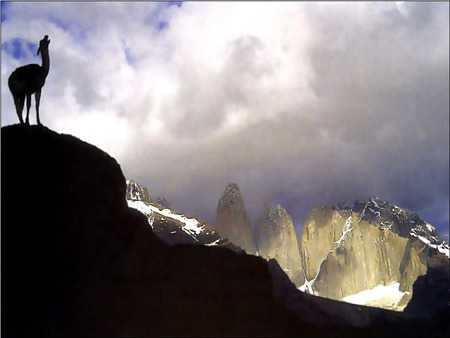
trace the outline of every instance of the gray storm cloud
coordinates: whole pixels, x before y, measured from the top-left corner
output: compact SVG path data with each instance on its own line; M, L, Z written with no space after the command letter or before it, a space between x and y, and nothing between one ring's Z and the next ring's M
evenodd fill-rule
M50 3L33 13L33 4L19 4L40 22L31 20L22 28L16 24L25 16L12 4L7 7L6 19L2 24L2 43L15 37L30 38L27 30L40 24L52 38L52 67L40 106L48 111L47 126L79 136L97 145L117 158L128 177L147 187L153 197L166 197L178 209L214 223L216 205L228 181L239 185L253 220L265 203L283 205L292 216L299 232L308 208L321 204L335 204L344 200L350 203L374 195L418 212L422 210L440 225L448 228L449 162L449 37L448 3L363 3L349 4L300 3L266 4L213 3L199 4L187 2L180 7L149 4L69 5L59 4L55 11ZM10 95L4 87L6 75L20 63L2 50L2 121L15 124Z

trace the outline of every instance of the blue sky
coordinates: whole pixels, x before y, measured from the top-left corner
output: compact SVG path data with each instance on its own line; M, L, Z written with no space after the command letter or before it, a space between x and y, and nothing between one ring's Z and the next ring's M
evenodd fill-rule
M341 201L366 200L372 195L412 210L437 227L440 235L448 239L449 211L449 3L266 3L219 2L173 4L149 2L13 2L2 4L2 126L18 122L6 80L15 68L28 63L41 63L36 51L38 42L46 33L50 38L50 72L41 98L41 121L51 129L72 134L105 150L118 160L126 176L147 187L152 197L165 197L179 210L214 223L217 202L228 182L237 182L254 221L266 201L270 206L281 204L293 218L299 235L308 209L320 205L335 205ZM33 108L30 120L35 124Z

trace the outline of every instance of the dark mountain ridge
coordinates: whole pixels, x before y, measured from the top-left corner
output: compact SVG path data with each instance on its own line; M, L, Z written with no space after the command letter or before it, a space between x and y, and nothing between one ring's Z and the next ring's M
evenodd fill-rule
M41 336L251 336L374 335L397 334L422 336L431 333L448 333L442 324L443 312L436 314L437 320L421 320L418 316L351 305L299 293L276 263L220 247L206 247L198 245L169 245L156 237L143 214L128 207L126 200L126 182L118 163L106 153L70 135L60 135L44 127L15 125L2 128L1 156L2 162L2 337Z
M300 325L294 315L274 301L271 277L264 261L253 256L241 255L227 249L188 245L168 246L154 235L145 217L127 206L125 199L126 189L125 179L117 162L102 151L69 135L60 135L42 127L13 125L2 129L2 337L38 336L159 336L264 335L295 334L303 330L310 331L307 326Z

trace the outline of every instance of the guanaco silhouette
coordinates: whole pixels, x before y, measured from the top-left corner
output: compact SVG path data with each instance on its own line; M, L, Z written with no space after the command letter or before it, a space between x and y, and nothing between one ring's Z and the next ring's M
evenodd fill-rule
M29 125L29 113L31 105L31 95L35 94L37 121L38 125L42 125L39 116L39 109L42 87L44 86L46 78L49 72L50 62L48 49L50 41L47 34L40 42L37 54L41 53L42 59L42 66L35 64L30 64L18 68L9 76L8 85L12 94L17 114L21 124L24 124L22 116L25 98L26 98L27 108L26 124Z

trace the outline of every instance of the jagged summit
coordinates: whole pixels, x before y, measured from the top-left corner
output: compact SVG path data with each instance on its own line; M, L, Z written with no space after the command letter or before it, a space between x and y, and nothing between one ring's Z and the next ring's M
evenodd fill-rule
M127 186L127 192L126 199L129 201L139 201L144 202L148 204L156 205L160 207L169 209L173 209L171 203L164 198L157 197L156 202L150 197L147 189L139 184L132 180L128 179L126 182Z
M270 222L270 231L280 232L280 231L284 232L284 225L287 223L291 224L292 220L290 216L284 208L279 204L274 208L272 208L265 202L261 211L256 220L255 225L259 222L259 223L264 222ZM262 236L262 234L259 235Z
M224 196L240 196L241 194L240 190L237 184L235 183L228 183L226 187L224 192Z
M127 186L126 195L127 200L138 201L142 201L148 203L154 203L154 202L150 197L147 188L141 186L132 180L127 180L126 182Z
M338 210L350 210L360 215L360 219L378 227L383 230L390 230L394 233L406 238L415 237L427 245L450 257L449 248L449 244L439 237L436 231L435 227L423 220L417 213L383 200L375 196L371 196L368 201L364 201L356 200L352 208L346 207L342 208L340 204L333 209Z
M241 247L249 253L255 253L256 251L254 246L250 219L247 213L244 200L236 183L229 183L226 187L224 192L217 205L216 216L216 222L215 227L222 237L228 238L233 243Z
M275 218L279 218L286 217L286 216L290 217L287 213L285 209L279 204L277 204L275 208L274 208L270 214L270 217Z

